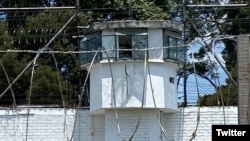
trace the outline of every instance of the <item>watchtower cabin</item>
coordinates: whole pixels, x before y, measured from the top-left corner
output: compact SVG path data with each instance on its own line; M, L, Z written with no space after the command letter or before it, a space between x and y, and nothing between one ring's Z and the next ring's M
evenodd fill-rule
M80 51L87 52L80 54L80 60L81 68L90 70L90 111L93 116L97 116L105 118L103 140L108 141L121 140L127 140L134 130L139 118L140 120L140 125L134 137L135 140L139 139L143 133L144 140L154 141L163 140L161 126L158 121L162 122L161 117L170 113L176 112L178 107L177 96L177 71L181 66L185 59L185 55L186 49L183 45L182 32L182 25L168 21L159 20L145 21L139 21L131 20L129 21L111 21L94 23L89 26L84 36L80 42ZM91 60L95 60L93 64Z

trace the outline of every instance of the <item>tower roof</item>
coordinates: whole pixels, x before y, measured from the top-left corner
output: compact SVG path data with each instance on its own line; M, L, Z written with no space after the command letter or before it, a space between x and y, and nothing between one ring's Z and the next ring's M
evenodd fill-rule
M165 20L123 20L121 21L112 21L100 22L96 22L90 25L89 28L89 32L99 31L104 29L108 29L125 28L166 28L173 31L177 32L181 32L183 29L183 25L178 23Z

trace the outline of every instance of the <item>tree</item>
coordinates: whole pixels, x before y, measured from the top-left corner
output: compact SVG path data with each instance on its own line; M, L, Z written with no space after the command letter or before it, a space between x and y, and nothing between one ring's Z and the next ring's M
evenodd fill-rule
M182 70L184 71L180 71L179 76L181 77L185 76L184 80L187 80L190 74L196 73L200 77L206 79L217 90L215 94L210 94L200 97L200 104L205 106L206 105L218 105L219 100L221 105L222 103L226 104L230 104L234 105L236 98L235 88L233 88L233 84L229 81L230 79L226 80L227 84L225 85L228 87L220 86L214 82L214 79L217 79L216 72L214 72L215 64L220 65L220 62L217 60L213 62L209 58L209 56L213 55L212 50L213 52L212 48L217 44L225 44L225 50L221 53L226 62L226 71L230 71L229 66L229 61L227 57L231 54L226 50L232 47L233 40L228 40L226 32L224 28L227 20L228 12L226 9L218 7L200 7L186 7L187 18L183 20L188 30L186 30L186 43L193 43L189 46L195 46L194 44L198 42L200 49L196 52L191 52L194 53L189 56L193 56L195 60L195 65L191 64L193 63L188 61L185 67L187 68ZM189 4L201 4L201 1L189 1ZM210 1L203 1L202 5L203 4L209 4ZM223 3L223 1L218 1L218 5ZM227 98L230 96L230 100L228 103ZM226 38L222 40L216 40L220 38ZM196 72L194 72L193 66L195 66ZM184 87L184 93L186 93L186 89ZM217 95L224 95L218 97ZM236 47L234 45L233 49ZM185 73L187 75L182 75ZM184 81L185 83L186 86L186 81ZM230 95L228 93L230 91Z
M107 20L107 16L111 13L118 16L111 17L117 20L127 19L130 18L129 12L133 9L133 18L146 20L151 19L166 19L170 17L166 14L170 9L170 6L161 6L166 4L170 1L136 0L131 3L127 0L86 0L84 1L80 1L80 6L78 9L50 10L15 10L3 11L6 17L1 22L0 26L2 30L0 32L0 38L4 40L4 44L0 46L0 50L17 49L29 52L30 51L36 51L43 47L52 38L74 13L79 12L80 14L75 18L70 23L63 31L49 46L52 50L59 51L74 51L78 49L78 39L71 36L80 36L84 31L76 29L77 25L89 25L91 22ZM39 57L36 64L34 73L34 77L31 81L32 69L33 65L28 69L25 72L16 82L13 87L16 97L20 97L17 104L53 104L62 105L62 97L67 106L72 106L79 100L78 97L81 87L81 82L85 81L86 72L80 69L77 54L54 54L56 61L54 59L51 54L42 53ZM12 82L16 78L29 62L37 55L33 53L2 53L0 57ZM2 7L33 7L74 6L76 2L67 0L52 0L48 1L40 0L33 1L27 0L15 1L6 0L1 1ZM10 101L4 104L6 105L11 105L13 101L11 95L12 95L10 89L0 100L0 104L6 101ZM0 68L1 74L0 91L2 93L8 84ZM86 99L83 104L88 104ZM57 76L58 72L60 75L59 79ZM62 96L60 94L62 91Z
M237 35L242 34L246 34L250 32L249 21L249 8L245 8L233 7L235 8L225 10L225 13L227 13L227 17L226 21L222 24L220 30L223 31L223 34L232 35L236 36ZM222 41L225 45L225 47L223 51L222 50L223 59L225 60L225 64L228 71L234 80L237 80L237 71L236 64L237 66L236 55L236 42L233 40L228 40L226 39ZM237 86L233 85L230 79L226 79L227 84L226 86L220 87L222 95L223 95L225 105L237 105L237 95L238 97L237 90ZM233 1L233 3L246 3L249 1L243 1L239 2L237 1ZM203 98L206 99L210 99L208 96L207 98ZM209 103L206 102L206 103L204 102L205 105ZM215 95L219 93L217 91L217 93Z
M67 105L69 106L73 106L77 96L75 95L76 89L75 85L79 86L79 83L74 80L80 77L75 75L79 70L78 60L76 54L66 54L55 55L57 60L59 60L56 65L54 58L47 54L41 54L38 59L37 64L36 73L34 73L34 79L30 82L32 68L29 68L16 82L13 87L18 104L27 104L29 100L29 96L31 95L31 104L57 104L62 105L62 100L59 92L62 91ZM11 49L30 50L36 51L47 43L76 11L77 10L66 10L62 11L58 10L34 10L30 11L9 11L5 12L7 16L6 21L1 21L1 33L0 35L4 42L0 48L3 50ZM73 33L77 34L76 24L87 24L88 16L90 12L83 13L70 23L72 24L66 28L49 46L54 50L62 51L77 50L77 41L72 38ZM10 78L11 82L19 75L22 70L35 56L35 54L19 53L7 53L0 56ZM10 105L13 101L10 90L0 100L2 105ZM60 71L60 80L54 78L58 72L55 70L61 70L61 67L67 63L68 73L63 75ZM8 85L2 69L1 71L1 79L4 79L0 83L0 89L2 93ZM22 5L15 3L15 7L25 7L27 1L22 1ZM4 2L10 6L14 4L6 1ZM32 93L29 92L32 87ZM61 84L57 83L61 80ZM62 90L59 89L61 85ZM49 85L45 85L48 83L49 81ZM46 87L50 85L50 88Z
M169 18L170 16L171 15L166 15L168 14L164 12L163 9L157 6L156 5L153 1L141 0L136 0L138 1L134 1L133 5L134 17L135 19L148 20L154 20L158 19L159 20L164 20ZM159 14L156 14L157 13Z
M222 20L219 18L217 18L217 21L224 21L220 23L218 27L220 35L224 35L226 36L231 35L235 36L236 35L242 34L249 33L249 12L250 12L248 8L244 8L234 7L229 9L225 9L222 11L227 19ZM210 95L206 95L200 98L201 104L201 105L208 106L222 105L222 104L227 106L230 105L237 105L237 87L233 84L231 79L228 78L225 85L216 87L216 91L217 90L214 94ZM229 73L231 76L233 80L237 80L236 59L236 44L235 40L231 39L222 39L221 41L225 46L224 50L221 53L224 60L225 61L226 69Z

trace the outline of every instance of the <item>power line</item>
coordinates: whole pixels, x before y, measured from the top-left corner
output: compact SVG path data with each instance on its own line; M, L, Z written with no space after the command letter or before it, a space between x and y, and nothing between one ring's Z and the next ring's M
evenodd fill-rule
M77 9L77 7L73 6L69 7L21 7L17 8L19 7L11 8L0 8L0 11L7 11L22 10L20 11L27 10L58 10L62 9L60 10L69 9Z
M12 82L0 95L0 98L4 96L4 95L13 85L23 74L32 64L35 60L36 62L37 57L38 59L41 54L41 52L45 51L46 50L50 50L50 47L49 46L55 39L63 30L73 19L79 15L79 14L77 11L61 28L48 42L46 45L37 51L35 58L32 58L34 59L27 64L29 65L26 65L26 66Z
M226 4L222 5L218 4L187 4L186 7L193 7L191 8L198 7L210 7L208 8L217 7L247 7L250 5L248 4Z
M85 51L63 51L47 50L36 51L34 50L20 50L10 49L4 50L0 50L0 53L11 53L9 52L16 53L33 53L35 54L39 52L41 53L45 53L50 54L50 53L59 54L73 54L90 53L94 53L100 51L98 52L111 51L138 51L155 50L163 49L174 48L182 48L188 46L186 45L183 45L179 46L174 46L160 47L156 47L140 49L139 48L137 49L106 49L102 51L97 50Z

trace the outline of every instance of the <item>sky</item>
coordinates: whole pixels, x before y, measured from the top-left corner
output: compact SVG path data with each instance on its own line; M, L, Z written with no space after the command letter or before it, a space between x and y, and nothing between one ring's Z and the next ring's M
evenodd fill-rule
M187 102L191 104L195 104L197 101L198 93L198 91L200 96L208 94L212 94L215 93L215 89L209 81L198 76L199 75L191 74L193 75L189 75L187 82ZM222 67L225 67L225 62L223 58L222 57L221 53L225 47L225 46L222 42L218 41L216 44L212 44L211 40L208 40L207 43L212 46L212 53L207 53L210 54L206 56L203 61L209 61L215 63L215 65L214 70L210 70L218 73L218 78L212 80L218 87L226 84L226 81L225 81L228 77L226 73ZM192 54L196 52L199 52L197 51L205 45L201 42L203 42L200 38L196 38L193 42L189 44L190 46L188 51L187 54ZM179 84L178 87L178 91L179 103L182 103L184 99L183 96L183 85L184 87L183 79L181 79ZM189 62L195 62L200 61L186 55L189 58L187 58ZM213 55L213 54L217 55L223 66L222 66L218 63ZM197 82L196 84L196 80L197 78Z

